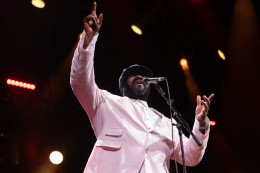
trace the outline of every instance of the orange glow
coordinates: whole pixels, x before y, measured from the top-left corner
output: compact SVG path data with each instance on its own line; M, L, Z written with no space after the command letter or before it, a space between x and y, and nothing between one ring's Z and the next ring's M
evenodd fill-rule
M216 124L216 122L214 121L210 121L210 125L213 126L217 125Z
M7 84L11 85L9 84L11 84L11 80L9 78L7 81Z
M188 64L186 59L182 58L180 61L180 63L182 67L183 71L184 70L188 69Z
M80 40L82 36L82 32L79 36L79 40Z
M12 85L13 85L25 88L33 90L37 87L35 85L21 82L9 79L7 80L7 84Z

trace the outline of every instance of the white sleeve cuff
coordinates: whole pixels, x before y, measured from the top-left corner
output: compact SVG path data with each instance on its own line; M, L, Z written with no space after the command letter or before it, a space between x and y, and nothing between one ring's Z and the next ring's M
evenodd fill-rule
M205 128L203 126L203 129L205 129L205 135L206 134L208 130L210 125L210 121L208 117L206 115L205 121L206 125L205 123ZM200 125L198 119L197 121L197 117L195 117L195 121L194 126L193 128L199 130L200 129Z
M94 47L95 47L95 44L99 35L99 33L97 32L86 49L84 50L88 51ZM83 47L85 35L86 35L85 30L83 30L81 39L79 41L78 46L82 47ZM78 59L79 54L78 51L78 47L76 49L76 56Z

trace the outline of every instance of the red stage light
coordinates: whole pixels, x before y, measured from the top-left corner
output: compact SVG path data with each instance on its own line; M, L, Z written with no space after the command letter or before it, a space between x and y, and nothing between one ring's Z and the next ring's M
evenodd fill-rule
M37 87L35 85L21 82L9 79L7 81L8 86L9 85L13 85L25 88L33 90Z
M214 121L210 121L210 125L213 126L217 125L216 124L216 122Z
M34 90L35 89L35 85L31 85L31 89Z
M11 80L9 78L7 81L7 84L11 85L9 84L11 84Z

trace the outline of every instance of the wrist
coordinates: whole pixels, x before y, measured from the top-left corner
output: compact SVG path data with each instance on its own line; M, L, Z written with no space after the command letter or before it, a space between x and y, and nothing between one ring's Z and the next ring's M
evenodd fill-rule
M206 122L204 121L200 122L199 120L199 126L202 127L206 126Z

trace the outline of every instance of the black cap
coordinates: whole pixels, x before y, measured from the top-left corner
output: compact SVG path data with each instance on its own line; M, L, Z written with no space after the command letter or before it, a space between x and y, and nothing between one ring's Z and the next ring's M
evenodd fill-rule
M152 78L153 76L153 75L150 69L146 67L141 65L136 64L134 65L127 67L129 68L124 69L122 74L120 75L119 82L119 88L122 95L123 91L122 93L123 86L124 82L125 83L129 76L135 74L144 75L144 76Z

